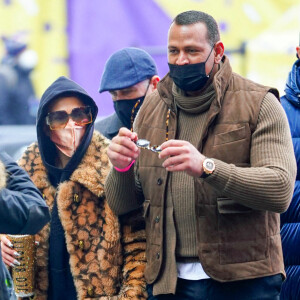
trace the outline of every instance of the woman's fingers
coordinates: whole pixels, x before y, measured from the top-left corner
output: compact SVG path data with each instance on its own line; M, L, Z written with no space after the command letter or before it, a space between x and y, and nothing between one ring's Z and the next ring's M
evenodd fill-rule
M2 258L5 264L12 267L19 266L20 264L20 263L17 259L20 255L18 252L13 249L13 245L10 240L6 237L5 236L1 236L1 250Z

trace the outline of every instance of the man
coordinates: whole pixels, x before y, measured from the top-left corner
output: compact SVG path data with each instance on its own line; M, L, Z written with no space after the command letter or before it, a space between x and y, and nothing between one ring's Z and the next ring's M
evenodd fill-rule
M288 208L293 190L296 168L287 120L278 100L278 91L255 83L232 72L228 58L224 54L224 46L220 39L217 23L211 16L199 11L187 11L178 15L170 26L168 38L168 57L170 72L159 83L156 91L147 97L135 121L133 133L122 127L108 148L108 155L113 166L106 182L106 193L109 205L118 214L123 214L144 202L147 242L147 263L145 274L148 285L149 299L278 299L284 270L279 229L279 214Z
M0 119L0 125L21 124L35 124L35 110L38 105L30 75L37 63L37 55L35 51L28 49L25 43L14 38L2 38L6 50L6 54L2 60L0 66L0 108L1 112Z
M11 243L7 240L3 234L23 235L28 234L35 234L45 226L49 222L50 218L49 210L42 196L30 179L27 173L20 167L5 153L1 151L0 156L0 229L1 239L6 239L6 245L4 245L2 240L0 249L4 246L8 246L13 255L12 263L8 265L13 266L18 256ZM2 256L0 250L0 299L5 300L14 299L13 294L11 277L2 261ZM3 259L6 259L6 255L3 255Z
M287 276L287 278L282 287L281 299L300 299L300 285L299 281L300 275L300 268L299 264L300 258L299 250L300 246L300 195L299 196L300 188L300 182L298 174L295 185L294 194L289 209L281 217L281 235L283 243L283 253ZM286 82L285 95L281 99L282 104L288 118L292 136L296 161L298 162L300 158L299 141L299 136L300 129L298 121L300 117L300 40L299 42L299 46L296 47L297 56L297 60L294 64ZM299 166L297 172L299 173Z
M131 128L131 124L134 117L141 106L145 97L156 89L159 78L157 75L157 69L154 61L150 55L142 49L134 48L124 48L111 55L111 56L106 63L102 77L99 92L109 91L112 97L115 113L95 124L95 129L101 132L106 137L110 139L117 135L118 132L121 127Z

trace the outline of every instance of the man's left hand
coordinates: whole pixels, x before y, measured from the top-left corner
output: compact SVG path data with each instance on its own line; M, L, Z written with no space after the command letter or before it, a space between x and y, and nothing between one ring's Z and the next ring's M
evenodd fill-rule
M185 171L189 175L195 177L199 177L203 172L203 163L205 156L200 153L192 144L186 141L180 140L169 140L161 145L162 152L159 154L159 158L166 159L163 164L167 171L172 171L170 172L179 171Z

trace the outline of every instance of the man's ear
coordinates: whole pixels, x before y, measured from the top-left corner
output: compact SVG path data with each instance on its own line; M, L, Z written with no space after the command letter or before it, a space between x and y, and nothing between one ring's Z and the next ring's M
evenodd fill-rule
M215 64L219 64L221 61L224 54L224 44L220 41L219 41L215 44L214 48L215 54Z
M157 87L157 85L160 80L159 76L155 75L151 78L150 82L150 86L152 89L152 91L151 92L155 90Z

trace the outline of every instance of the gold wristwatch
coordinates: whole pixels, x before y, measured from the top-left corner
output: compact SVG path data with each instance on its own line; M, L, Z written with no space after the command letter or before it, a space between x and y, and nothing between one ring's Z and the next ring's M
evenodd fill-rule
M203 172L201 176L199 177L204 178L206 178L207 177L214 172L215 168L215 164L213 160L209 158L205 158L205 160L203 162Z

